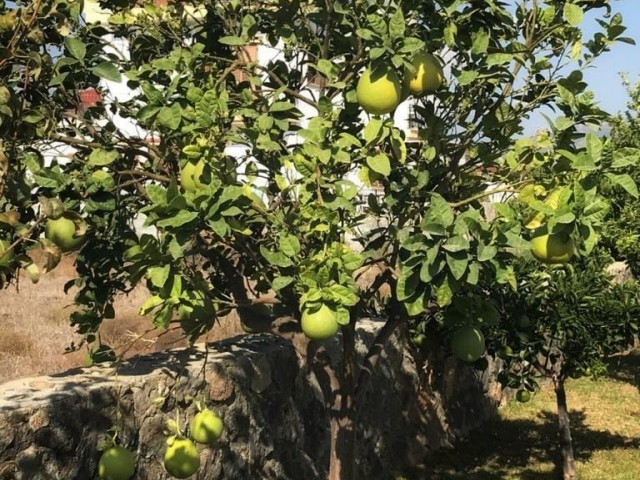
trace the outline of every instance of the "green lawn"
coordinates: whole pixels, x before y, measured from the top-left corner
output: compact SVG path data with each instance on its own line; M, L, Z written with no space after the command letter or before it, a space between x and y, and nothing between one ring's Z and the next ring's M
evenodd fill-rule
M557 451L557 419L555 413L555 397L552 388L545 388L525 404L514 402L501 410L499 420L489 425L452 451L439 451L426 461L425 471L406 476L407 478L443 480L556 480L562 477L556 467ZM640 351L611 363L612 378L595 381L590 379L569 380L566 384L574 446L580 480L640 480Z

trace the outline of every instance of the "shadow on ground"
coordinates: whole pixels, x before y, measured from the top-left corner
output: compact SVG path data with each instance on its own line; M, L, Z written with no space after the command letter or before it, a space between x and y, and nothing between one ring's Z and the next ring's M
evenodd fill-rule
M536 420L511 420L501 419L491 423L464 442L458 444L454 450L437 452L426 459L423 471L406 473L404 478L411 479L466 480L470 478L477 480L502 480L506 479L535 480L558 480L562 478L559 468L559 456L557 446L557 419L555 412L541 411ZM588 461L595 452L617 448L630 449L640 449L640 438L633 438L590 429L585 424L585 416L583 412L575 411L570 413L576 460L581 463Z
M636 349L627 354L614 357L609 361L608 376L613 379L619 381L626 382L635 386L640 392L640 350Z

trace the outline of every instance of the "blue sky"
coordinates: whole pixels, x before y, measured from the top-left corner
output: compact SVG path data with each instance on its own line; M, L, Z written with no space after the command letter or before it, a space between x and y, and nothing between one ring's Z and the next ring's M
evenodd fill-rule
M624 36L634 38L639 45L631 45L623 43L616 43L611 50L596 60L595 67L585 71L585 79L595 93L601 107L613 114L624 109L627 101L627 95L620 78L620 72L626 72L633 84L640 79L640 15L640 0L619 0L612 2L613 12L620 12L623 16L623 23L627 28ZM594 33L599 30L599 26L591 16L584 20L585 39L592 38Z
M609 51L598 58L591 67L584 71L584 78L593 92L600 107L609 113L614 114L625 109L628 97L621 78L620 73L626 73L633 84L640 80L640 8L640 0L618 0L612 2L612 14L619 12L623 17L623 23L627 28L623 36L633 38L639 45L632 45L620 42L614 44ZM586 16L581 26L583 30L583 41L587 41L593 38L594 33L602 30L595 19L604 15L605 9L599 9ZM539 128L547 126L547 121L537 112L530 119L525 121L525 136L534 132ZM545 111L552 119L556 116L551 112Z

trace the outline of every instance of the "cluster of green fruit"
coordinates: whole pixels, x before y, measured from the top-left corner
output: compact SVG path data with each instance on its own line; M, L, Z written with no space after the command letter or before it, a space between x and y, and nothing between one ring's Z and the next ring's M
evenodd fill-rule
M45 228L45 238L57 246L62 253L72 252L81 247L85 240L87 226L83 219L78 215L72 212L67 212L56 218L48 218ZM12 242L11 241L0 239L0 269L10 267L15 258L15 251L11 248Z
M170 437L167 441L167 448L164 455L164 465L167 472L175 478L187 478L196 473L200 466L200 457L195 442L207 445L211 445L221 437L224 427L222 419L209 409L204 409L193 417L190 423L190 438L185 438L179 435ZM99 461L98 469L99 477L104 480L129 480L135 473L136 460L134 453L124 447L116 445L109 448L103 452Z
M401 102L405 100L411 94L418 97L438 90L444 84L444 72L441 64L435 56L428 52L421 52L412 58L413 72L408 69L404 71L401 79L391 63L381 63L372 68L365 69L357 84L356 90L357 100L360 106L367 112L371 114L381 115L393 112Z

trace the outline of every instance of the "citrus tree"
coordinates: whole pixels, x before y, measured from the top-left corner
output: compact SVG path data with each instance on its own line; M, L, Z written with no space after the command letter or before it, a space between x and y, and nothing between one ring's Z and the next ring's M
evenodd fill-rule
M607 248L617 260L625 261L636 277L640 274L640 250L638 246L638 232L640 225L640 213L637 202L632 200L611 185L606 185L604 192L611 202L611 213L604 225L606 233L603 237L602 247ZM618 159L624 158L624 172L628 175L637 183L640 178L640 170L638 166L638 158L640 154L640 121L638 115L640 108L640 84L631 84L628 79L623 78L629 97L626 110L610 119L611 137L613 149L618 152Z
M354 479L358 405L365 399L367 380L391 334L413 317L448 308L484 285L519 288L514 261L533 247L538 256L564 262L574 254L587 255L596 242L598 223L592 212L604 205L591 171L597 169L602 145L584 132L608 118L596 105L580 72L618 41L625 41L621 15L611 15L610 0L569 1L359 0L172 2L101 1L101 21L88 21L82 10L93 2L69 0L0 1L0 207L2 283L7 285L22 267L37 281L41 271L53 269L63 253L77 252L73 323L91 344L102 319L114 317L113 297L144 282L151 294L139 310L162 329L177 321L193 341L215 326L215 319L235 310L247 331L267 331L277 317L291 316L317 348L319 363L324 361L322 342L341 342L343 358L338 366L323 365L330 378L331 454L327 467L329 479ZM451 320L457 352L468 361L482 353L483 330L498 322L495 305L482 295L470 296L470 316ZM362 360L355 357L354 338L358 318L373 312L387 320ZM522 138L524 120L547 106L557 113L551 133L532 141ZM403 109L401 102L411 102L415 135L409 137L391 115ZM598 15L601 29L593 38L584 38L579 26L589 10ZM557 210L544 203L548 190L563 187ZM48 254L45 265L35 265L28 253L37 246ZM538 170L554 171L553 183L539 183ZM503 201L516 194L527 207L518 210ZM87 91L98 92L98 102L79 102ZM362 186L377 188L381 195L359 196ZM626 179L612 171L611 182L631 188ZM383 285L392 293L385 299L378 295ZM139 233L140 221L154 233Z

